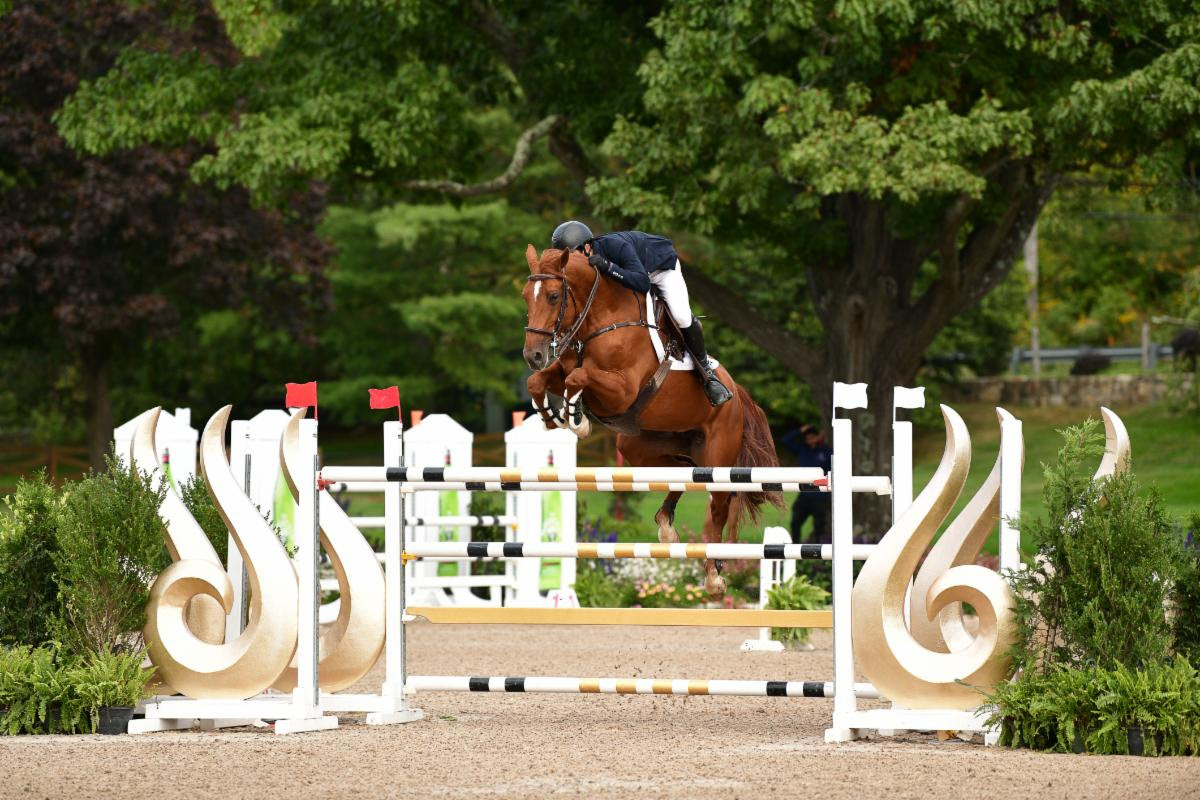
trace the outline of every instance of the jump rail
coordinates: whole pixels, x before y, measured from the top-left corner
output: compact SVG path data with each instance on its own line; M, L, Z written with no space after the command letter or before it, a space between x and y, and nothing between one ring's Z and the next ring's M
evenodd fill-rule
M428 676L408 676L408 685L414 692L429 691L462 691L466 692L616 694L710 696L743 696L809 698L831 698L835 695L833 682L807 681L651 679L548 677ZM856 696L863 699L879 699L879 693L869 683L857 683L854 687Z
M552 543L472 542L421 542L407 545L404 556L408 558L489 558L493 559L550 558L628 559L633 558L667 559L764 560L832 560L832 544L786 544L688 543ZM853 558L864 561L875 549L876 545L856 544L853 548Z

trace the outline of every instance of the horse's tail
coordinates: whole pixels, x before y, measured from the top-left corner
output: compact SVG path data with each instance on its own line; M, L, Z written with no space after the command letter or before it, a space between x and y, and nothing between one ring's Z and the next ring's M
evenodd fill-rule
M736 462L737 467L778 467L779 463L767 418L763 410L739 384L734 387L741 403L743 418L742 443ZM729 539L736 541L739 526L747 513L753 522L759 522L762 504L769 502L780 508L785 507L780 492L758 492L738 492L732 501L729 516Z

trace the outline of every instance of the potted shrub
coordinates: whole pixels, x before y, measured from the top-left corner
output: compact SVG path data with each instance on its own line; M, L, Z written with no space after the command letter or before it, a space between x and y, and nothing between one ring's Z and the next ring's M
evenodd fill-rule
M141 651L120 653L103 651L86 657L70 671L69 682L82 710L88 714L92 731L104 734L116 734L125 733L137 703L147 695L147 686L154 669L142 669L145 654Z
M766 608L785 610L820 610L828 607L830 593L819 586L810 583L806 577L798 573L792 577L769 590ZM782 643L787 649L812 649L809 641L811 630L807 628L771 628L771 637Z

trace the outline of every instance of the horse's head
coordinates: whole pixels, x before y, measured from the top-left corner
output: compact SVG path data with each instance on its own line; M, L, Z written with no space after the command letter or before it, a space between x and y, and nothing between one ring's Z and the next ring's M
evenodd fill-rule
M528 320L523 355L528 365L535 370L541 370L553 363L558 354L551 345L565 345L564 339L575 323L580 310L578 299L572 290L566 275L568 268L573 265L587 266L586 258L581 254L565 250L549 249L542 252L540 259L531 243L525 252L531 274L522 294L527 305Z

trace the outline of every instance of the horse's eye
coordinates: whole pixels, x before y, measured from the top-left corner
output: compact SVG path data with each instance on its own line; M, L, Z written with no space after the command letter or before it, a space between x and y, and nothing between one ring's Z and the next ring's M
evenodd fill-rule
M548 300L552 303L559 301L560 293L558 292L550 292L548 296Z

